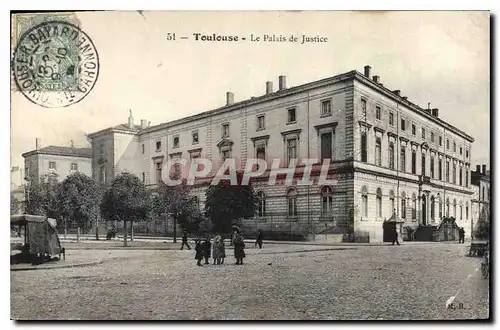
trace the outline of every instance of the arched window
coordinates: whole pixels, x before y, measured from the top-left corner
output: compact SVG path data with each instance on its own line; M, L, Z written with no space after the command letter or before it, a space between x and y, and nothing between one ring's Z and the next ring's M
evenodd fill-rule
M325 186L321 188L322 208L322 214L325 215L331 215L332 213L333 198L332 193L332 188L329 186Z
M439 212L438 210L439 214L439 220L441 220L443 216L442 217L443 211L443 203L441 197L441 195L440 197L438 193L438 202Z
M401 217L402 219L406 219L406 196L404 192L402 192L401 197Z
M297 216L297 192L296 190L292 188L287 191L287 198L288 212L288 216Z
M266 205L265 194L263 191L259 191L257 194L258 204L258 208L257 212L259 217L264 217L266 213Z
M453 201L453 217L456 218L457 218L457 203L455 198Z
M377 188L376 193L376 216L380 218L382 217L382 193L381 188Z
M459 204L460 214L459 213L460 217L459 219L463 219L463 207L462 202L461 200Z
M450 215L450 205L449 198L447 198L446 201L446 217L449 217Z
M368 191L365 185L364 187L363 185L361 195L362 193L362 213L364 217L368 217Z
M466 206L465 211L466 221L468 220L469 210L469 204L470 203L466 202Z
M431 208L430 213L432 223L433 222L435 221L435 197L433 196L431 196Z
M416 197L415 193L413 193L412 198L412 220L416 220L416 208L417 206Z
M482 200L485 200L485 187L482 187Z
M392 190L389 191L390 207L390 215L392 216L395 212L395 202L394 191Z

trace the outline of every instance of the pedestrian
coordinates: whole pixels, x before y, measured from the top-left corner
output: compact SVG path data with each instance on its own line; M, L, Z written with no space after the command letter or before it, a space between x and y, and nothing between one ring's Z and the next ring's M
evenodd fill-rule
M465 231L463 227L460 227L459 230L459 244L462 243L464 243L465 233Z
M221 265L224 264L224 260L226 256L225 251L225 244L224 239L221 235L219 250L220 253Z
M220 242L221 238L218 232L214 238L212 253L213 262L214 266L215 264L219 265L221 264L220 249Z
M243 265L243 258L245 258L245 254L244 247L245 249L244 239L242 235L240 235L239 230L235 228L234 230L233 237L234 255L236 259L236 265Z
M182 241L181 249L182 251L185 244L190 251L191 249L188 243L187 231L183 231L182 240Z
M261 230L259 229L257 232L257 236L255 244L255 248L258 244L260 250L262 247L263 239L263 235Z
M209 264L208 260L209 260L211 253L211 245L210 238L205 238L204 242L203 243L203 256L205 260L205 264Z
M394 229L393 227L392 232L392 245L394 245L394 243L397 243L398 247L400 244L398 240L398 233L395 227Z
M201 261L203 258L203 247L199 238L198 237L195 241L195 258L197 261L197 266L202 266Z

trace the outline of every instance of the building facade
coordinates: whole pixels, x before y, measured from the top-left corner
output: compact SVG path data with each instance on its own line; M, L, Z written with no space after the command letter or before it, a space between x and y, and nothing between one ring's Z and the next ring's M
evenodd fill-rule
M478 222L483 218L489 219L491 210L491 206L490 199L491 201L490 182L490 171L487 169L485 164L481 165L476 165L476 170L471 172L471 180L473 188L474 193L471 200L472 204L472 214L471 233L473 233L475 229Z
M93 177L104 186L110 184L114 177L123 171L131 172L141 178L146 185L154 189L162 176L163 163L170 159L183 158L188 161L199 157L211 160L213 166L207 177L213 176L226 158L233 158L238 168L244 168L247 158L259 158L265 160L269 169L273 161L279 160L283 171L296 159L298 165L295 172L299 178L304 169L303 159L317 159L311 174L312 185L287 184L278 178L276 185L267 184L268 171L252 183L261 202L254 221L261 229L286 230L314 235L327 232L342 234L353 228L358 235L364 235L371 241L382 241L382 223L395 213L404 223L399 229L424 225L438 225L444 216L454 216L461 227L470 222L472 193L470 171L472 137L440 119L438 109L423 109L412 103L397 90L391 90L381 84L379 76L371 76L371 68L367 65L363 73L354 71L287 89L285 76L280 76L278 90L274 92L272 82L266 82L264 95L239 102L234 102L234 93L227 92L225 106L182 119L154 126L141 119L141 125L135 125L131 114L128 123L105 129L91 134ZM326 185L318 185L318 178L323 160L329 160L328 175L332 181ZM200 179L193 190L203 209L206 185Z
M80 172L91 177L92 175L92 155L91 148L82 148L58 146L47 146L42 148L40 145L40 140L36 139L36 149L22 154L25 163L24 174L25 180L36 180L39 182L42 178L47 181L57 182L61 182L69 175L76 172Z

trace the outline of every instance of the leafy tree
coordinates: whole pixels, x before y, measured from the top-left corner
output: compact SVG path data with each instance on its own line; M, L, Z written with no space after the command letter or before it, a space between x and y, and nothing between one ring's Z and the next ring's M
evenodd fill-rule
M18 214L20 210L20 202L11 192L10 197L10 213L13 214Z
M83 233L88 233L91 228L95 225L99 215L101 199L101 191L99 186L93 179L82 173L78 172L67 177L59 186L57 190L57 197L60 214L69 221L75 223L78 227L82 229Z
M127 222L131 222L150 219L151 214L153 210L153 200L150 193L138 177L130 173L124 172L115 178L110 188L105 193L101 205L101 213L105 219L112 220L123 221L124 225L124 246L127 246Z
M206 214L211 220L214 230L221 233L227 233L231 231L232 224L246 218L250 218L254 216L257 208L257 199L254 190L250 184L242 185L243 172L236 172L236 184L232 185L229 179L222 180L216 185L212 185L207 189L206 196Z
M180 185L170 186L162 182L159 184L158 195L156 201L156 206L157 214L166 216L168 215L172 216L174 223L174 244L176 241L176 225L179 224L183 230L190 232L196 232L200 221L200 215L198 202L196 198L190 194L190 188L187 183L185 178Z
M30 179L26 188L26 199L27 203L26 210L26 214L41 215L57 219L59 218L59 210L57 196L57 191L59 183L49 180L42 176L39 181L33 178Z
M484 206L483 206L480 212L479 218L478 222L474 231L474 236L476 239L485 240L489 240L490 238L490 219L488 209Z

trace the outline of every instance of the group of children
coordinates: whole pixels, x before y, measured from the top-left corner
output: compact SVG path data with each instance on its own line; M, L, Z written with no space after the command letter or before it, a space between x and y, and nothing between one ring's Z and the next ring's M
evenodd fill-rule
M195 251L196 252L195 257L198 266L202 266L201 262L204 258L205 264L209 264L209 260L212 255L214 266L215 264L219 265L224 264L225 254L225 245L224 241L220 235L215 236L213 246L209 238L205 238L202 242L199 238L196 240Z
M220 265L224 264L224 259L226 258L225 249L225 244L223 238L218 233L214 238L213 245L208 237L202 241L200 238L196 239L195 252L196 252L195 257L197 261L197 266L202 266L201 262L204 258L205 262L205 265L209 264L209 260L212 256L214 265ZM244 250L245 246L243 237L239 233L236 229L233 233L233 237L232 240L234 248L234 254L236 261L236 265L243 265L243 259L246 255Z

